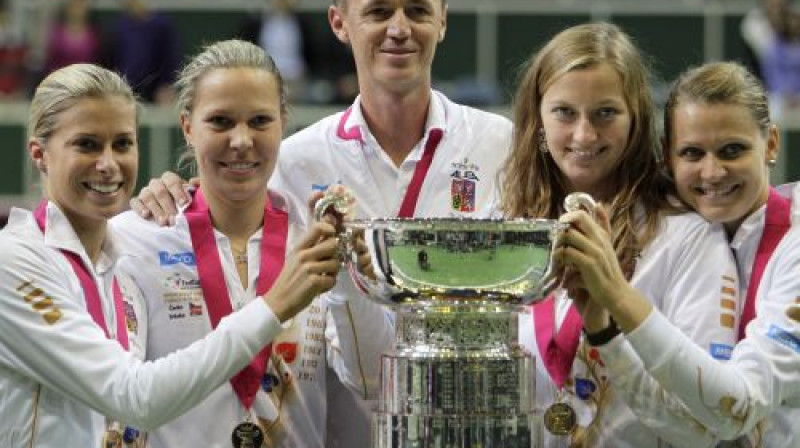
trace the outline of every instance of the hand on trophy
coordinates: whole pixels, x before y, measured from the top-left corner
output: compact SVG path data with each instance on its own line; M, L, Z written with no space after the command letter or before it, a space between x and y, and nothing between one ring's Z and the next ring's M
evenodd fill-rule
M623 298L631 287L620 265L611 240L608 213L602 206L597 206L594 219L584 211L574 211L566 213L560 218L561 222L569 224L562 237L562 244L556 251L556 259L568 269L574 269L575 275L567 280L564 285L568 290L583 318L586 331L590 333L602 330L610 326L610 317L608 307Z
M316 222L287 257L283 267L277 279L269 291L264 295L264 299L278 319L282 322L293 316L303 309L318 295L331 289L335 284L340 264L338 257L339 249L339 244L334 227L326 222Z
M563 281L562 285L568 292L582 317L585 330L590 333L599 331L606 328L610 325L610 315L602 303L595 301L590 291L595 291L595 286L590 281L599 277L605 277L604 270L607 266L603 264L607 256L611 256L616 267L616 255L610 243L610 223L606 209L601 205L597 205L592 214L594 218L587 212L582 210L569 212L561 216L560 221L569 225L562 235L560 244L556 250L556 258L559 264L563 265ZM602 271L596 273L592 279L585 278L584 270L574 261L574 257L579 257L593 267ZM593 241L586 237L587 233L592 233L599 236L599 240Z
M357 200L349 188L340 184L330 185L324 192L314 192L309 199L309 207L315 221L324 221L334 226L338 235L347 235L347 241L340 249L346 250L351 249L354 259L355 268L363 275L370 279L375 280L375 275L372 265L372 259L367 245L364 239L364 229L353 229L347 232L343 223L348 220L352 220L355 214ZM342 254L342 259L346 261L351 255L346 252Z

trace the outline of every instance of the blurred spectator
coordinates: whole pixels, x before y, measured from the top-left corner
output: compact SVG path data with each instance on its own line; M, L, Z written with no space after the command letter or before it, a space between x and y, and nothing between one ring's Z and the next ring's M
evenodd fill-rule
M265 9L248 18L237 36L260 46L273 58L289 90L289 101L300 100L304 98L304 86L308 73L310 61L314 60L314 46L309 24L294 10L296 0L267 0Z
M29 72L27 65L28 48L20 29L14 26L10 2L9 0L0 0L0 99L14 100L23 97L28 78Z
M56 21L50 30L48 37L45 58L44 75L65 66L79 62L94 63L99 62L100 58L101 43L99 31L90 20L89 13L89 0L65 0L59 9Z
M761 0L760 4L751 9L745 16L741 22L740 33L745 46L748 61L744 61L752 73L764 81L763 61L769 49L778 37L785 36L786 30L784 14L787 6L787 0Z
M777 114L784 113L789 109L800 108L800 0L796 0L786 3L784 11L783 32L776 35L764 56L762 67L766 87L770 95L771 107Z
M122 0L124 8L108 34L108 42L104 51L104 64L124 75L135 91L144 101L160 104L167 104L173 102L175 94L172 86L180 60L177 35L172 22L166 15L150 10L147 0Z
M249 41L262 47L273 57L289 87L290 101L323 104L350 104L358 93L358 88L354 64L350 49L335 39L331 39L328 27L315 28L308 17L297 12L296 7L299 0L261 0L265 7L249 18L237 33L237 37Z

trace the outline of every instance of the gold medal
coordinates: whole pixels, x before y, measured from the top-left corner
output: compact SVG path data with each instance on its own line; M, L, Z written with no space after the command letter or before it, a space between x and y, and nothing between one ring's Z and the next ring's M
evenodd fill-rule
M562 402L556 402L547 408L544 414L544 427L552 434L562 436L570 434L575 427L577 422L576 414L574 410L569 404Z
M123 441L122 434L118 430L114 429L107 429L104 433L101 446L104 448L123 448Z
M264 434L261 428L253 422L246 421L237 425L232 432L232 443L234 448L261 448L264 440Z

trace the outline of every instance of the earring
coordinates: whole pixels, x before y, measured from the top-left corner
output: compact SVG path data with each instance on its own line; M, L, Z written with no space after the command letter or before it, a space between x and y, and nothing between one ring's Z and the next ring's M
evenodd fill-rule
M545 154L549 152L549 148L547 144L545 132L543 128L540 128L537 134L538 134L538 148L541 153Z
M769 168L774 168L776 165L776 159L769 159L767 163L767 164Z

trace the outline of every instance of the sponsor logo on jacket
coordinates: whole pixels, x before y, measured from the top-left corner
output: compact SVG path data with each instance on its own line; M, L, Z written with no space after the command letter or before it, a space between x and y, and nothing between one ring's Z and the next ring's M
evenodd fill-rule
M173 290L179 290L181 291L198 289L201 288L199 279L193 278L186 278L182 276L178 273L173 273L163 279L163 286L168 289Z
M767 335L769 338L784 346L789 348L797 353L800 353L800 339L790 332L773 324L772 324L768 330Z
M731 345L716 343L712 343L710 346L710 353L713 358L720 360L730 360L733 349Z
M160 266L165 267L176 266L174 265L183 264L187 266L196 266L195 256L193 252L188 252L170 253L166 251L158 251L159 258L159 262Z

